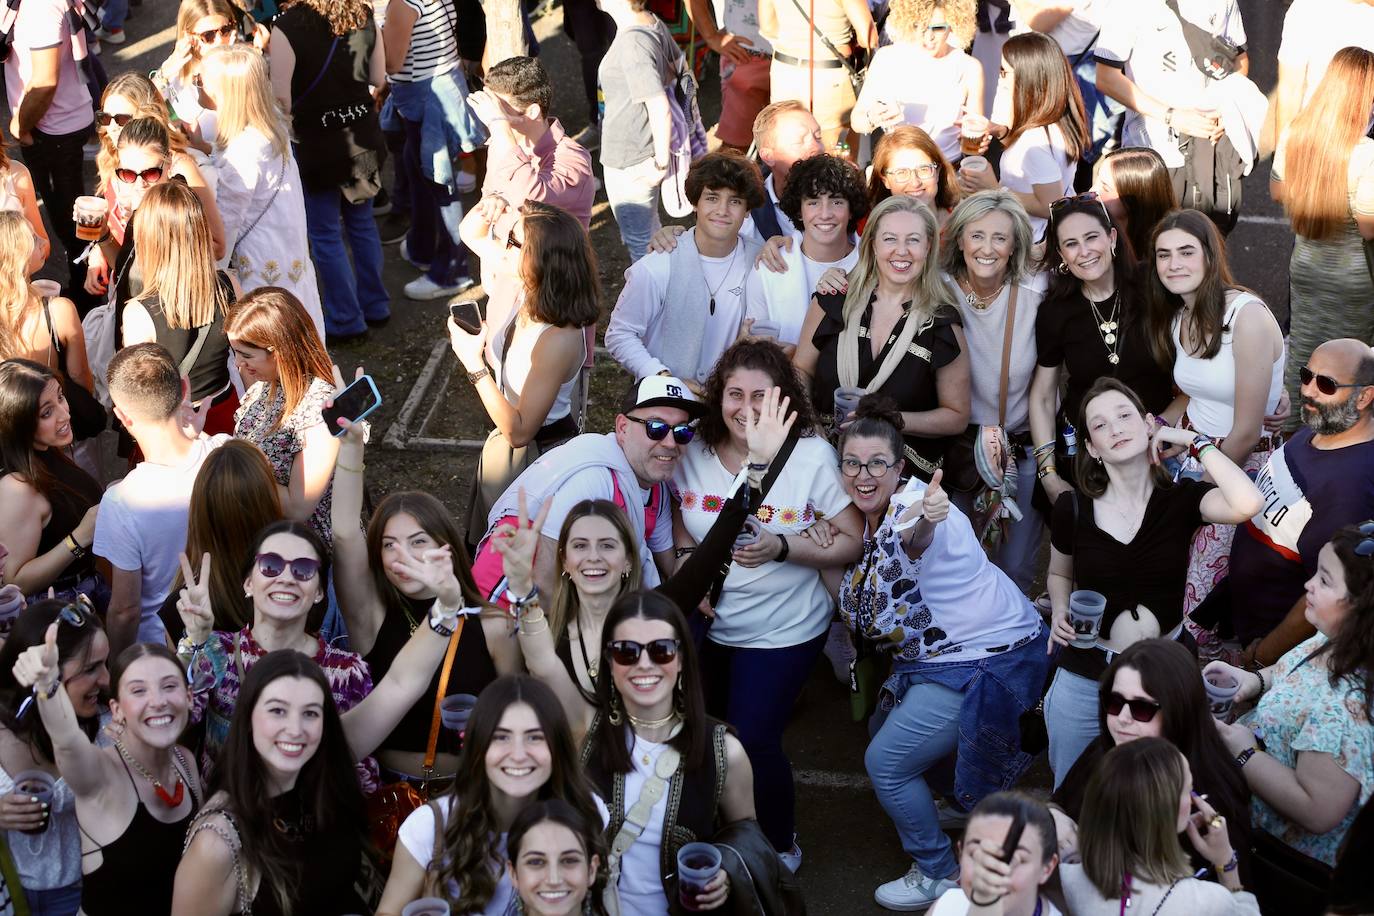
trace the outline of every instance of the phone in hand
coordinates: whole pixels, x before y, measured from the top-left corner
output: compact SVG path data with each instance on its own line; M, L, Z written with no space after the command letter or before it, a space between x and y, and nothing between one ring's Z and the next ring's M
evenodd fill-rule
M449 308L450 314L454 321L467 333L474 336L481 332L482 318L476 300L464 300L450 303Z
M1014 816L1003 844L1003 851L1000 857L1002 861L1010 865L1014 857L1025 827L1025 818L1019 813Z
M322 413L324 421L336 437L342 436L345 430L339 427L337 421L343 418L355 423L364 418L381 406L382 399L378 389L370 375L363 375L334 397L332 406L325 408Z

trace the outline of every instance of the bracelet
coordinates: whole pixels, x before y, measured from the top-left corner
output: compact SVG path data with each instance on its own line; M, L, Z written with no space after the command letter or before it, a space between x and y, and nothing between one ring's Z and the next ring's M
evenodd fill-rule
M1236 754L1235 761L1237 767L1243 769L1246 764L1258 751L1258 747L1253 745Z
M507 588L506 597L512 609L518 612L523 611L526 605L534 604L538 604L539 592L537 585L532 585L530 590L525 596L515 596Z
M196 644L191 642L191 638L189 635L184 635L177 643L177 656L190 656L202 650L209 642L208 638L200 643Z
M37 684L35 684L35 695L44 700L51 700L56 694L61 685L61 679L59 677L54 679L47 688L40 690Z
M781 563L786 561L790 552L790 547L786 535L779 535L779 540L781 544L781 550L778 556L774 558L775 561Z
M1264 676L1263 669L1255 672L1259 680L1260 684L1259 696L1262 696L1268 689L1268 685Z
M675 559L681 559L684 557L693 553L696 547L688 546L686 547L675 547L673 550L673 555Z
M1037 470L1037 479L1042 480L1050 474L1057 474L1057 468L1055 464L1049 463Z
M1201 452L1209 446L1215 448L1215 444L1212 439L1207 436L1199 433L1192 441L1189 446L1189 454L1195 459L1200 460Z
M490 370L484 367L474 372L468 372L467 377L470 383L474 385L478 384L482 379L490 376Z
M531 636L540 634L548 631L547 617L542 612L537 616L530 615L520 617L520 625L519 634L522 636Z
M1035 447L1032 452L1033 457L1039 459L1042 455L1052 454L1055 448L1055 442L1051 441Z
M341 462L336 461L336 468L339 469L355 473L362 473L366 467L365 463L358 467L353 467L345 465Z
M75 559L82 559L86 556L88 552L87 548L83 547L77 542L72 534L68 534L63 542Z
M970 894L968 897L969 902L975 906L982 907L988 907L993 905L1003 899L1003 895L996 896L991 901L979 901Z
M1152 417L1152 422L1160 429L1167 428L1169 424L1162 416L1157 416Z
M462 608L452 608L442 605L437 597L429 610L429 625L435 633L446 638L451 637L455 631L454 624Z
M1233 850L1231 857L1225 864L1220 867L1219 872L1222 873L1230 873L1236 871L1238 867L1238 853Z

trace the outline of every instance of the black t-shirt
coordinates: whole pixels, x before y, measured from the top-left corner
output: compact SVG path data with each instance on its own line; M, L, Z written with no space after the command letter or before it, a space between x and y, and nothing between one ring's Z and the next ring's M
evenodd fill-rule
M901 411L920 412L938 408L937 370L955 360L961 351L954 328L959 316L951 309L943 309L915 335L905 355L884 384L876 390L893 399ZM819 354L811 392L814 408L827 422L832 412L834 392L841 384L838 377L837 352L844 326L844 294L817 294L823 316L813 336L813 343ZM927 481L944 456L947 439L909 435L903 437L908 450L921 457L921 462L913 461L910 454L906 455L911 473ZM858 358L858 386L866 388L904 326L907 317L898 320L878 357L874 357L867 332L861 330ZM867 329L872 318L872 300L859 319L862 328Z
M1072 557L1075 588L1095 591L1107 597L1101 632L1105 638L1117 616L1140 605L1150 610L1159 622L1161 634L1167 634L1181 622L1191 540L1201 523L1200 501L1215 485L1186 478L1168 487L1154 489L1138 532L1129 543L1123 543L1100 529L1095 521L1092 498L1079 494L1076 514L1073 493L1063 493L1054 505L1050 537L1055 550ZM1106 668L1106 659L1102 650L1068 647L1061 656L1061 668L1095 681Z
M1082 398L1101 376L1115 377L1127 385L1139 396L1147 411L1158 414L1168 406L1173 396L1172 374L1161 367L1152 357L1141 319L1142 308L1132 300L1130 290L1123 290L1123 299L1117 320L1120 339L1116 350L1120 361L1114 365L1109 360L1109 351L1088 300L1076 289L1070 296L1044 300L1036 317L1036 340L1039 365L1047 367L1063 366L1067 375L1067 391L1062 406L1071 422L1078 426ZM1112 302L1098 303L1098 310L1105 319L1112 311Z

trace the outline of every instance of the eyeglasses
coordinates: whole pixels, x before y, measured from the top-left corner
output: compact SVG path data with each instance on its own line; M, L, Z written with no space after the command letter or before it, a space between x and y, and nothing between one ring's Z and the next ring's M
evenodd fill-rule
M949 31L951 27L948 23L931 23L926 26L926 32L944 32Z
M845 458L840 461L841 472L847 477L855 478L859 476L861 469L866 469L871 478L878 479L884 477L889 470L896 466L896 462L890 462L881 458L874 458L865 463L852 458Z
M1355 546L1355 552L1357 556L1368 558L1374 555L1374 520L1364 522L1358 526L1358 533L1364 538Z
M667 665L677 657L681 641L671 638L654 639L644 644L630 640L614 640L606 643L606 651L615 663L625 667L636 665L646 648L651 662L657 665Z
M938 164L928 163L912 168L889 168L882 171L882 176L900 184L904 184L915 179L926 181L935 177L941 168Z
M276 579L289 567L292 578L299 582L305 582L314 578L319 572L321 565L319 560L305 557L288 560L275 553L259 553L255 558L259 572L267 579Z
M695 435L695 429L688 424L671 425L664 421L656 419L644 419L627 415L626 419L644 426L647 437L651 440L656 442L664 440L670 431L676 443L680 445L687 445L692 441Z
M111 122L121 128L125 127L135 116L131 114L115 114L104 111L98 111L94 114L100 127L108 127Z
M195 36L203 43L209 44L214 42L217 37L223 37L227 38L235 33L235 27L232 23L221 26L215 29L208 30L195 33Z
M1147 700L1139 699L1128 700L1115 692L1110 692L1105 705L1106 714L1113 716L1120 716L1124 708L1129 708L1131 717L1135 722L1146 723L1151 722L1162 707L1158 704Z
M1309 367L1305 366L1299 370L1300 385L1305 386L1314 382L1319 392L1327 396L1334 395L1338 389L1367 387L1359 383L1340 383L1330 376L1314 373Z
M133 184L140 179L146 184L155 184L163 179L165 167L160 165L139 171L125 168L115 168L115 175L122 183Z
M513 227L509 232L506 241L506 248L508 249L513 248L520 249L524 248L522 244L515 236Z
M88 619L93 619L95 612L94 606L88 596L83 593L78 593L75 599L61 608L58 613L54 622L58 625L65 624L75 629L84 627ZM23 700L16 713L16 719L23 719L36 701L38 688L35 684L30 695Z
M1105 219L1110 223L1110 217L1105 205L1099 198L1096 192L1089 191L1080 194L1061 198L1050 204L1050 219L1055 219L1062 210L1074 204L1087 204L1096 203L1100 208Z

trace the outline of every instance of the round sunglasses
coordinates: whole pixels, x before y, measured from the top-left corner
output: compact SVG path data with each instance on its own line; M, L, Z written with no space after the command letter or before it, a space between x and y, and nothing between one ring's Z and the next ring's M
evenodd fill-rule
M139 171L134 169L118 168L114 170L117 178L125 184L133 184L140 179L146 184L150 185L161 181L164 176L165 170L164 166L156 166Z
M626 419L644 426L647 437L651 440L656 442L664 440L670 431L676 443L680 445L687 445L692 441L695 435L695 429L689 424L672 425L658 419L644 419L627 415Z
M108 127L112 122L117 126L121 128L125 127L135 116L131 114L123 113L118 114L107 112L102 110L96 112L95 115L97 122L100 127Z
M636 665L643 652L648 651L650 661L657 665L665 665L671 663L677 656L681 641L673 638L654 639L644 644L630 640L613 640L606 643L606 652L615 663L625 667Z
M258 553L255 558L259 572L267 579L276 579L289 567L292 578L299 582L309 581L319 573L321 562L317 559L305 557L288 560L273 552Z
M1129 708L1131 717L1135 722L1146 723L1151 722L1162 707L1154 702L1142 699L1126 699L1116 692L1110 692L1104 706L1108 715L1119 716L1124 708Z
M203 43L208 44L213 43L217 37L222 37L227 38L235 33L236 27L232 24L227 24L217 28L194 33L197 38Z
M1314 373L1308 366L1303 366L1299 371L1300 384L1304 386L1314 383L1320 393L1329 396L1334 395L1338 390L1346 388L1359 388L1367 386L1357 383L1340 383L1330 376Z

